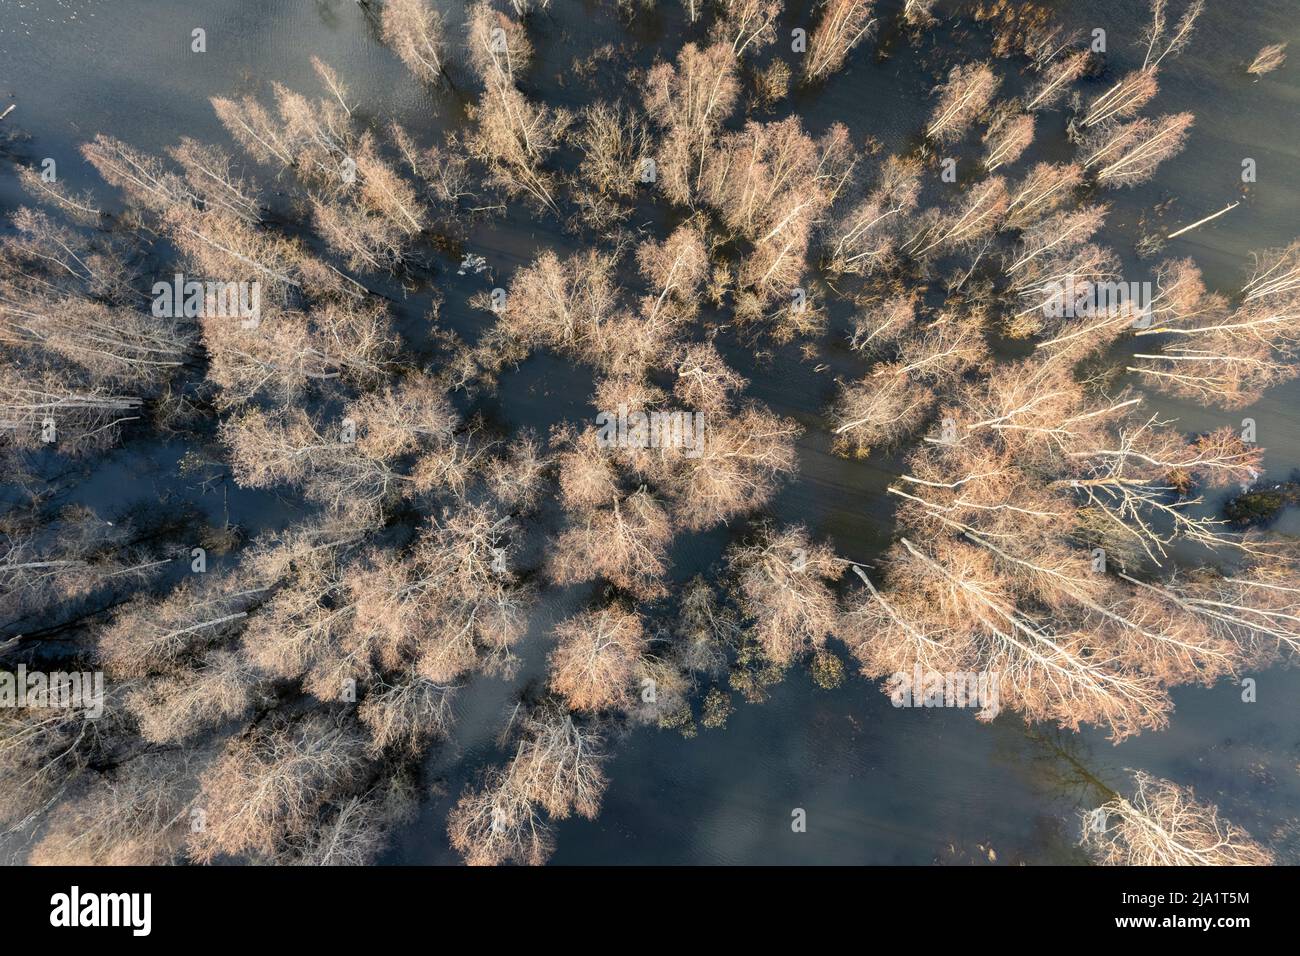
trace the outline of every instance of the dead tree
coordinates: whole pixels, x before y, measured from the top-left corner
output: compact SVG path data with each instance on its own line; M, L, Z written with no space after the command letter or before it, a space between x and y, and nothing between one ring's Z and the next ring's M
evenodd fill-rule
M1134 774L1134 792L1128 799L1118 794L1095 810L1084 813L1082 842L1096 861L1103 865L1142 866L1194 866L1271 865L1274 861L1273 854L1255 841L1242 829L1221 818L1217 806L1197 802L1193 790L1139 771Z

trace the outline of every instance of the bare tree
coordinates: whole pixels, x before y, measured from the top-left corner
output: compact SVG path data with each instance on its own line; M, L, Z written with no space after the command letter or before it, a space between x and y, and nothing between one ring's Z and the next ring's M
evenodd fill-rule
M81 710L69 707L25 708L0 708L0 768L7 783L0 790L0 823L6 824L7 832L16 832L31 824L46 809L60 799L79 776L95 753L94 722L87 720Z
M1132 186L1145 181L1153 176L1158 165L1181 152L1189 129L1195 120L1191 113L1166 114L1154 120L1144 118L1120 125L1109 124L1100 126L1082 140L1083 165L1095 175L1100 184L1110 186Z
M1029 113L1017 113L1013 110L996 110L983 139L985 146L984 166L990 173L1004 165L1014 163L1032 143L1034 132L1034 116Z
M407 555L375 554L369 568L349 579L349 589L356 604L357 620L385 666L391 667L406 657L414 658L419 675L436 684L448 685L467 672L509 673L515 661L512 649L525 632L533 593L510 565L512 556L508 536L511 520L482 504L453 510L430 522Z
M782 10L782 0L721 0L718 16L712 28L712 34L717 42L729 42L734 55L739 58L751 51L755 52L773 43L776 39L775 23Z
M192 354L196 337L191 326L170 316L158 316L131 308L111 306L77 294L63 294L52 289L45 294L5 282L0 285L0 344L14 350L15 358L24 353L37 360L52 358L77 365L88 382L104 387L124 386L149 392L172 375Z
M511 783L531 801L543 807L552 819L564 819L574 813L588 819L595 819L607 782L603 769L605 757L604 743L598 725L582 725L570 714L552 702L546 702L524 715L517 730L519 740L508 771Z
M1153 298L1153 322L1136 332L1137 336L1160 335L1163 339L1158 352L1136 352L1130 369L1162 390L1229 408L1243 407L1257 400L1264 388L1296 376L1294 362L1300 340L1300 244L1256 255L1257 271L1244 290L1243 301L1233 312L1221 296L1206 293L1199 271L1189 259L1166 263L1156 272L1159 295Z
M968 369L985 361L987 353L978 315L967 317L942 315L923 329L912 332L898 341L894 360L882 364L861 381L843 387L832 411L832 423L838 451L864 457L874 447L893 447L902 439L916 432L927 418L937 400L934 389L951 385Z
M1110 121L1126 120L1136 115L1158 92L1158 84L1154 71L1138 70L1127 74L1106 91L1095 98L1089 105L1080 123L1085 130Z
M179 145L168 150L168 154L183 170L184 177L192 192L207 207L222 209L251 223L261 222L262 213L257 184L243 175L229 155L217 147L202 144L188 137L182 137Z
M1072 193L1083 181L1083 168L1075 165L1039 163L1034 166L1019 185L1011 190L1007 214L1002 227L1012 229L1022 229L1044 215L1054 211L1069 199Z
M837 220L831 229L826 249L830 269L836 272L867 274L890 266L903 235L906 217L915 209L920 188L920 170L917 162L889 157L882 166L877 185L865 198Z
M646 123L635 110L622 105L600 101L583 109L571 137L582 154L575 185L575 195L581 207L584 221L593 228L603 229L625 219L632 212L624 203L635 198L643 174L642 161L650 155L650 143Z
M525 70L533 52L521 25L483 3L479 3L470 8L468 43L470 61L486 90L471 114L478 124L466 143L470 152L488 165L493 181L509 194L526 194L544 206L558 212L553 196L554 177L542 169L541 163L555 150L572 119L568 113L531 102L515 87L517 76Z
M283 680L302 679L304 688L325 702L340 699L344 680L360 681L370 676L373 664L365 655L370 648L356 636L355 606L346 587L348 563L361 539L361 530L340 522L294 529L281 537L257 541L247 562L252 572L272 590L264 604L252 615L242 636L243 654L260 675Z
M108 522L86 506L69 506L55 515L41 516L39 526L12 521L0 536L0 616L8 623L4 629L22 629L24 618L38 613L51 622L57 618L56 608L76 602L99 589L112 589L112 593L121 593L138 586L156 576L171 559L157 556L151 548L141 543L134 527L127 521Z
M551 457L546 453L533 433L527 431L509 441L504 454L490 458L484 466L484 481L500 505L513 512L530 512L538 505L551 467Z
M62 451L72 454L79 454L111 445L115 442L122 426L140 418L141 398L101 386L80 387L57 373L11 367L0 369L0 435L15 448L33 448L48 444L47 437L52 437Z
M403 675L392 682L381 680L369 689L357 712L358 719L370 732L372 750L399 749L416 756L423 754L430 739L446 737L454 720L452 705L455 692L451 686L437 684L418 675Z
M562 503L570 510L583 510L604 505L618 495L618 474L612 456L597 443L597 431L592 428L578 433L570 427L561 426L552 433L551 443L557 450L556 459Z
M598 365L606 364L611 336L606 332L620 320L618 301L619 291L612 278L616 258L593 249L562 260L551 251L544 252L534 263L517 272L511 279L505 304L499 311L499 322L510 336L531 347L546 347Z
M422 81L436 84L445 77L444 56L445 36L442 17L434 5L426 0L386 0L383 7L382 26L384 41L391 46L406 66Z
M913 330L917 317L917 297L913 294L896 295L878 305L874 304L855 318L853 333L850 339L850 348L867 354L879 354L897 346L905 335Z
M573 515L568 527L557 537L550 563L550 575L557 583L566 585L602 577L641 599L652 599L668 593L662 581L666 568L666 548L672 537L671 523L666 510L643 487L623 498L615 497L603 507Z
M387 462L365 455L348 437L345 423L315 421L299 408L270 414L252 409L221 424L222 439L229 448L235 479L246 487L271 487L279 483L302 487L309 498L325 504L336 514L353 516L358 521L377 521L387 507L403 494L410 478L395 471Z
M727 562L734 579L735 597L767 657L779 665L786 665L807 651L820 649L835 625L838 613L834 598L827 584L840 576L842 568L829 547L812 542L803 526L796 526L780 530L765 529L753 544L732 546L728 551Z
M943 251L971 247L997 230L1010 202L1003 177L993 177L973 185L964 203L950 212L933 211L929 217L921 217L917 230L903 248L916 258L939 254Z
M296 723L274 719L229 742L220 756L202 776L197 804L205 813L205 826L190 833L187 853L197 863L210 863L222 857L242 855L268 859L283 851L290 842L305 839L317 823L319 812L327 803L359 783L364 767L362 738L350 727L339 727L323 715L311 715Z
M407 169L424 184L426 197L439 204L445 216L458 211L463 200L474 195L466 156L458 148L458 144L453 137L448 137L444 146L430 146L420 149L407 131L396 122L388 127L389 136Z
M61 803L51 814L48 828L27 859L33 865L120 866L153 866L170 864L178 857L190 824L186 788L192 770L184 753L150 754L145 753L96 778L79 796Z
M292 865L323 866L357 866L373 864L388 842L395 827L414 819L418 798L412 783L406 777L393 777L367 793L347 798L316 828L298 839L290 841L290 846L277 856L276 862Z
M649 292L641 301L641 314L652 328L672 329L693 318L698 310L700 288L707 275L709 262L700 231L687 224L679 227L662 242L646 241L637 248L638 269L649 286Z
M755 404L747 404L732 412L720 410L709 418L704 448L700 455L691 457L681 454L674 456L672 471L663 479L673 502L674 521L687 530L700 530L761 507L775 494L779 480L797 469L797 458L794 443L803 428L791 420L782 418Z
M902 16L904 23L914 28L922 28L927 27L937 22L932 12L937 0L905 0Z
M256 326L248 329L238 321L219 316L201 319L202 338L211 360L209 377L220 389L216 402L223 407L239 407L261 396L285 405L298 400L307 391L326 388L339 381L362 387L376 383L388 373L396 342L389 315L381 301L343 298L324 301L308 311L265 310Z
M557 643L549 658L550 688L563 698L570 709L580 711L599 711L628 708L632 698L632 684L638 661L645 650L647 642L640 616L623 605L616 603L600 609L581 612L557 624L554 629Z
M506 863L540 866L554 850L554 838L541 809L513 784L506 771L495 769L488 772L477 786L463 794L448 816L448 831L451 844L471 866L496 866Z
M194 653L224 643L244 626L250 610L264 597L265 590L236 575L211 574L188 578L159 601L140 594L121 609L99 637L99 652L110 673L122 677L140 677L168 669Z
M1104 865L1143 866L1159 865L1174 866L1272 865L1273 854L1255 841L1243 830L1220 817L1217 806L1197 802L1192 789L1137 771L1133 776L1135 788L1131 798L1116 795L1096 810L1084 814L1083 843L1097 862ZM1105 822L1101 827L1094 825L1097 818Z
M603 741L598 728L580 725L570 714L549 700L513 721L515 752L505 768L490 770L477 787L466 790L448 818L450 841L470 865L497 865L509 862L536 866L546 862L555 842L543 811L553 819L563 819L575 813L590 819L595 817L606 785Z
M674 354L673 361L677 378L672 393L689 408L713 411L728 407L735 396L748 384L745 378L726 365L721 355L712 343L697 343L683 346Z
M987 64L969 63L952 68L946 81L935 89L938 100L932 112L925 135L941 144L957 140L990 104L1001 81Z
M736 60L728 43L717 43L703 50L689 42L680 51L676 65L661 63L651 68L646 77L645 109L652 121L665 133L656 157L656 178L671 201L688 205L699 189L709 151L722 123L734 109L739 93Z
M1086 51L1075 51L1048 64L1043 70L1038 84L1026 94L1025 109L1031 111L1050 108L1064 95L1071 85L1085 73L1089 65L1091 55Z
M1084 112L1081 123L1085 130L1107 123L1134 117L1158 92L1157 74L1160 65L1167 57L1176 55L1189 44L1194 25L1204 6L1203 0L1191 0L1175 28L1173 36L1167 36L1166 27L1167 0L1152 0L1152 22L1144 32L1145 56L1141 67L1125 75L1107 90L1093 99Z
M207 654L191 668L178 669L143 682L127 694L125 706L138 720L142 738L152 743L180 743L225 722L243 716L251 707L255 678L251 668L237 653L217 649Z
M1281 67L1286 59L1285 51L1288 43L1266 45L1262 48L1247 69L1247 73L1258 76L1271 72Z
M816 82L841 69L848 55L869 32L875 21L871 16L873 0L824 0L820 5L821 14L808 39L808 50L804 60L803 74L806 82Z
M19 183L25 191L39 202L51 204L69 216L73 221L83 225L98 225L102 212L92 194L88 190L78 194L72 193L62 181L47 182L43 176L33 168L28 166L19 166L17 172Z

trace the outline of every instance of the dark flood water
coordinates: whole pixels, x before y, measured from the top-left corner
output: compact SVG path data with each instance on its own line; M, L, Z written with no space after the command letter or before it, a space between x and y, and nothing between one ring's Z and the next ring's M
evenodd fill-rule
M855 675L834 691L822 690L797 666L763 705L738 704L726 727L687 740L674 732L640 727L614 743L605 806L598 820L560 822L554 863L1079 863L1077 811L1101 801L1099 784L1120 788L1130 767L1188 784L1292 863L1300 859L1300 671L1277 668L1257 675L1259 703L1243 704L1236 684L1179 689L1170 728L1113 746L1099 733L1070 734L1026 724L1008 711L986 726L960 711L895 709L877 687ZM32 137L20 147L31 161L53 156L65 183L113 199L75 148L101 131L155 153L186 135L237 151L210 110L209 96L268 91L272 81L315 95L312 53L336 68L351 89L361 121L398 120L425 142L464 121L456 95L424 90L382 43L354 0L0 0L0 106L18 104L8 119ZM1113 207L1102 240L1124 258L1127 278L1145 281L1159 259L1139 261L1134 252L1139 215L1172 198L1160 221L1172 230L1241 198L1234 212L1169 244L1162 257L1193 256L1210 286L1230 294L1242 285L1251 250L1280 246L1300 235L1300 0L1209 1L1190 48L1160 70L1160 92L1147 114L1191 110L1197 118L1186 149L1144 187L1104 194ZM843 343L849 307L839 302L814 360L780 348L764 363L733 342L727 358L754 382L749 393L804 424L799 472L777 495L769 514L780 522L802 522L845 557L869 562L890 539L893 505L885 491L897 464L879 456L857 463L833 457L823 415L838 375L862 368ZM838 121L881 140L885 154L912 149L930 105L924 94L957 54L987 49L986 37L967 22L946 22L915 45L892 28L902 0L877 4L885 32L853 53L846 69L817 92L797 92L766 120L796 110L814 135ZM446 812L477 769L502 758L494 742L519 689L543 671L549 624L580 605L590 590L547 591L522 652L526 663L516 681L478 679L458 697L455 736L429 753L427 778L438 786L383 859L395 863L456 863L445 834ZM691 31L673 0L623 26L613 3L556 0L529 30L538 54L527 80L529 94L566 106L637 92L607 73L584 82L571 66L605 44L625 45L623 67L672 56ZM109 512L168 495L239 525L247 536L299 520L303 512L273 495L241 491L231 483L209 493L177 473L183 447L138 440L105 457L67 496ZM436 262L443 320L471 340L489 321L465 304L470 295L505 280L541 248L571 249L581 241L556 223L513 206L509 216L476 227L466 246L486 258L494 276L458 276L448 259ZM483 408L503 422L544 432L554 421L590 419L591 372L540 354L509 374ZM1292 382L1238 415L1152 397L1149 406L1196 432L1253 416L1272 477L1300 468L1300 383ZM1139 65L1146 6L1133 0L1047 3L1070 28L1108 30L1107 78ZM674 581L714 568L728 542L746 531L744 523L679 540L672 554ZM1016 178L1035 160L1068 156L1064 111L1044 113L1033 149L1008 172ZM411 349L420 353L429 296L424 289L394 307ZM1243 69L1263 44L1290 41L1292 59L1256 83ZM0 211L6 215L26 200L8 167L0 167ZM1020 60L998 60L1005 96L1023 85ZM780 36L809 21L809 4L790 0ZM647 205L631 221L661 228L664 212ZM208 53L189 53L190 30L207 30ZM1259 180L1244 191L1240 162L1254 158ZM791 832L792 809L807 810L807 833ZM1276 527L1285 534L1300 530L1300 517L1290 513ZM448 23L463 23L463 4L447 3ZM272 172L259 170L259 181L274 190Z

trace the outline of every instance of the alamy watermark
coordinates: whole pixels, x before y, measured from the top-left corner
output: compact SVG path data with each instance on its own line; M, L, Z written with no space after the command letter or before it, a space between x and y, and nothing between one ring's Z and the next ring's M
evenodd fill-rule
M979 708L981 717L992 719L1000 712L1000 690L999 671L952 672L924 671L918 662L911 672L897 672L889 678L888 687L892 703L896 707L920 707Z
M1149 327L1151 321L1152 284L1148 282L1077 282L1071 275L1064 282L1048 283L1036 290L1036 294L1046 293L1041 307L1045 315L1052 318L1098 317L1115 317L1125 314L1133 315L1135 327Z
M49 918L50 926L58 928L96 927L129 927L135 937L150 936L152 894L147 892L115 893L82 892L76 884L66 893L56 893L50 897L51 912Z
M685 449L685 457L696 458L702 454L705 440L705 416L703 412L675 410L671 411L631 412L626 404L620 404L615 412L601 412L595 417L598 428L597 443L601 448L662 448Z
M155 317L188 318L238 318L245 329L256 329L260 323L260 282L256 280L231 282L187 280L182 273L176 273L171 282L159 281L152 286L152 313Z
M52 672L28 671L25 664L19 664L14 672L0 671L0 708L29 708L82 709L86 719L97 719L103 715L104 693L104 676L102 671L70 672L56 671Z

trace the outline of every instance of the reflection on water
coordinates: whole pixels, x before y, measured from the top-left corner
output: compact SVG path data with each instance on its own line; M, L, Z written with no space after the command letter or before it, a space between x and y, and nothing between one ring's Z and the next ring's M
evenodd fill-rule
M978 724L964 711L896 710L878 689L855 677L835 691L819 691L803 671L793 670L764 705L740 704L723 731L704 730L690 741L668 731L631 731L618 743L609 768L612 781L601 817L559 824L556 863L1079 863L1077 813L1123 783L1125 768L1138 768L1193 786L1261 840L1275 840L1284 860L1296 861L1296 807L1300 806L1300 672L1277 669L1257 675L1260 703L1244 705L1232 683L1174 693L1177 710L1165 733L1148 733L1114 748L1099 734L1028 728L1005 712L991 725ZM17 103L10 120L31 134L29 156L54 158L73 189L100 187L75 146L103 130L155 153L185 134L202 140L228 142L206 101L214 95L261 91L273 80L294 88L316 87L308 58L315 54L346 78L362 120L396 119L426 141L464 120L455 91L429 93L412 80L353 0L5 0L0 8L0 104ZM1139 215L1170 198L1165 218L1171 228L1243 198L1242 206L1167 248L1166 256L1193 256L1211 285L1232 291L1248 266L1247 252L1289 242L1300 231L1300 86L1293 65L1253 83L1243 64L1265 43L1289 41L1300 50L1300 20L1289 0L1210 4L1189 52L1161 70L1160 112L1193 111L1198 118L1187 151L1162 168L1154 183L1103 197L1112 204L1107 240L1124 257L1127 275L1149 277L1150 263L1132 253ZM813 362L802 359L793 348L757 360L750 351L729 347L728 359L754 380L753 395L809 427L800 445L800 475L783 489L770 510L778 520L804 522L845 556L869 561L889 539L892 505L884 493L895 463L878 456L862 463L831 457L820 413L832 394L833 376L855 367L834 334ZM493 741L520 687L543 668L549 623L578 606L585 589L556 594L537 610L518 681L478 680L459 700L456 739L430 753L427 769L439 787L387 856L391 862L446 863L456 860L443 831L446 811L476 769L499 758ZM920 95L942 63L944 50L971 38L940 28L916 49L903 37L887 37L889 56L882 63L869 43L846 73L815 94L795 94L794 107L814 134L841 120L892 152L913 146L927 102ZM210 515L225 510L248 534L295 520L273 496L230 489L220 501L177 477L175 448L124 448L75 492L80 501L123 504L123 488L149 501L165 493L194 499ZM620 28L613 5L557 0L533 33L538 59L527 80L532 93L571 106L591 97L572 64L604 44L627 45L629 32ZM468 245L489 262L482 277L440 269L434 284L443 297L442 319L471 339L486 323L465 304L491 277L506 278L541 247L573 247L576 238L514 207L507 218L475 227ZM590 373L548 356L535 356L483 408L500 421L544 432L552 421L589 416ZM1052 4L1069 27L1108 29L1110 68L1117 73L1137 65L1143 12L1132 0ZM1300 467L1300 383L1274 390L1244 415L1254 417L1274 475ZM671 2L637 16L629 43L614 62L649 64L659 50L675 51L684 27ZM730 538L745 528L720 529L679 542L672 555L678 581L714 566ZM430 290L415 290L396 305L404 333L419 353ZM1063 113L1049 112L1027 162L1066 155ZM1151 405L1194 431L1223 425L1223 413L1158 399ZM23 200L8 172L0 172L0 207L7 213ZM1256 159L1260 179L1243 194L1238 170L1243 157ZM804 20L807 3L790 2L783 33ZM190 31L207 30L209 53L189 53ZM807 811L807 833L792 833L790 813ZM833 329L844 329L849 307L833 307ZM635 223L659 221L664 211L641 209ZM446 4L445 16L456 23L462 5ZM901 2L879 4L888 21Z

